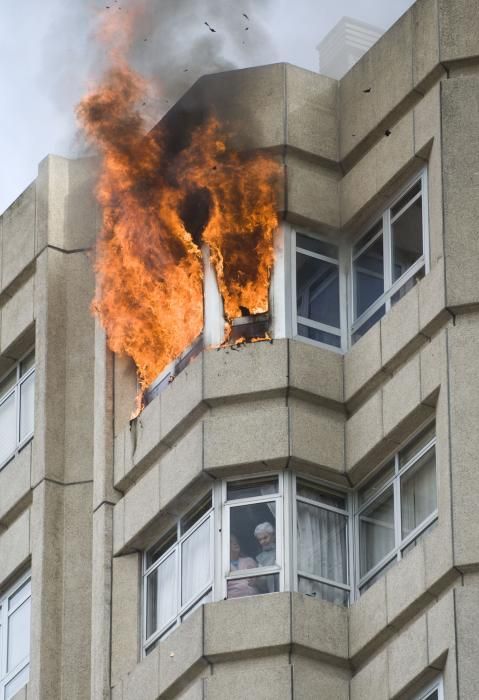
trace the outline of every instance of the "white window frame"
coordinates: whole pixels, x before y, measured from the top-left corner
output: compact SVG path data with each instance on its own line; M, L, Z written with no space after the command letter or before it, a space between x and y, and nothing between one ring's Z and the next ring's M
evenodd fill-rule
M355 571L356 575L355 598L359 598L363 587L383 570L395 561L400 561L407 547L432 525L438 519L438 507L429 516L404 538L402 537L401 524L401 478L431 449L436 447L437 441L436 430L433 437L409 459L405 465L399 467L399 453L409 444L424 430L435 423L429 419L425 422L391 455L383 461L373 477L369 476L359 484L354 493L354 524L355 534L354 541ZM394 547L373 567L361 577L360 568L360 514L393 486L394 518ZM383 468L394 458L394 475L386 480L378 491L359 506L359 491L366 485L373 482L380 475ZM436 461L436 491L437 489L437 459Z
M14 385L0 397L0 406L14 395L15 425L15 447L0 463L0 470L4 468L15 456L32 438L34 434L33 430L27 435L22 438L20 434L21 424L21 387L35 372L36 367L34 358L33 366L22 375L21 370L22 363L36 350L32 346L13 366L0 377L2 381L12 373L16 371L16 377Z
M284 536L288 529L284 514L289 511L289 504L286 503L290 474L271 472L241 477L226 478L221 485L222 489L221 495L222 511L222 549L221 582L222 598L227 599L227 583L231 580L273 574L279 575L279 591L284 591L286 583L290 581L290 554L289 537ZM248 575L243 570L236 573L230 573L230 513L232 508L247 505L253 505L257 503L270 503L275 502L275 536L277 565L248 569ZM245 483L252 480L257 481L272 479L278 478L278 489L277 493L241 499L227 499L227 484L240 482Z
M176 526L176 540L157 560L147 567L147 556L150 551L160 545L163 538L159 540L153 548L149 548L143 555L143 565L142 588L143 592L142 613L142 645L143 655L146 655L149 650L159 639L163 638L176 627L201 603L202 599L210 593L213 600L214 592L214 567L215 563L214 550L215 535L214 504L212 497L211 507L187 530L181 535L181 528L183 520L191 511L185 512L183 516L177 519ZM176 614L161 627L146 639L147 621L147 587L148 577L167 559L175 553L176 555L176 573L175 577L176 589ZM210 521L210 566L211 576L209 581L195 596L185 603L181 604L182 594L182 544L208 520ZM171 527L165 534L167 538L172 531ZM198 506L200 506L203 499L199 499Z
M437 700L444 700L444 693L443 678L444 677L440 676L424 689L414 696L412 700L429 700L433 692L437 691Z
M325 236L298 228L291 228L291 293L293 301L292 306L292 322L293 338L317 346L340 353L347 351L347 336L346 281L343 262L343 247L340 242L329 239ZM297 253L337 266L339 275L339 306L340 324L339 329L298 315L297 308ZM334 246L339 250L337 259L302 248L297 245L297 234ZM298 331L298 324L305 326L339 337L340 343L338 347L300 335Z
M19 600L11 610L8 609L8 604L9 598L19 590L29 581L31 582L31 573L29 570L8 589L0 594L0 700L4 700L6 686L21 672L29 666L30 660L30 653L23 659L12 670L7 673L8 630L8 622L11 615L31 597L31 584L29 589Z
M297 592L299 588L299 577L310 579L334 588L338 588L348 592L348 605L352 602L353 582L354 578L353 539L352 496L351 492L345 489L339 489L322 481L313 478L309 475L305 475L294 472L292 482L292 504L293 508L292 523L293 530L292 545L293 560L292 569L294 576L292 590ZM345 516L347 520L346 538L347 556L347 576L348 584L344 584L305 572L300 572L298 568L297 507L298 500L322 509ZM346 510L339 509L332 506L308 499L297 494L297 478L312 485L325 493L330 493L344 498L346 502Z
M400 190L389 203L382 213L373 218L353 240L350 247L349 284L349 327L350 345L353 345L353 336L381 307L385 307L384 316L389 312L393 304L392 299L402 288L407 282L424 269L424 274L428 274L430 269L429 231L428 190L427 166ZM420 198L422 198L422 237L423 253L417 261L411 266L393 283L392 278L392 231L391 224ZM383 238L383 266L384 292L359 317L355 317L355 306L354 262L381 234ZM421 183L421 190L392 218L391 210L411 188L419 182ZM375 235L358 251L354 253L354 245L372 228L382 220L381 232Z

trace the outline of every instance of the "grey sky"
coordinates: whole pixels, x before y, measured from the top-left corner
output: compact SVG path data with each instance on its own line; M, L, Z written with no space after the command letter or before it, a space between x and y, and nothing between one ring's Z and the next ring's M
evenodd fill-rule
M73 110L94 75L99 62L97 51L91 39L93 23L99 8L114 4L114 0L41 0L0 0L0 83L2 87L2 101L0 113L0 213L4 210L36 176L38 163L48 152L68 156L77 155L80 149ZM413 0L211 0L148 0L158 5L156 26L144 26L146 42L140 41L136 52L138 65L146 67L163 83L163 93L174 98L201 74L232 63L240 67L261 63L287 61L315 71L319 62L315 46L343 15L348 15L387 29L412 4ZM214 35L202 23L207 20L218 30ZM135 0L116 0L127 9ZM243 11L251 18L248 23L242 16Z

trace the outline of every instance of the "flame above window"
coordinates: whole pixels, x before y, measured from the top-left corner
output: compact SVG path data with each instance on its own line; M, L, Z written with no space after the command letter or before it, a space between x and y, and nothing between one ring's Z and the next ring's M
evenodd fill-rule
M103 221L97 244L95 264L97 288L92 307L106 331L110 348L115 352L130 355L136 364L143 389L201 333L203 325L203 277L201 245L208 244L228 322L246 313L256 314L267 311L270 274L273 262L273 233L278 224L278 200L281 189L282 168L271 156L256 152L240 153L229 146L230 136L213 113L182 135L182 145L172 148L171 130L161 124L149 132L138 108L150 86L116 52L113 64L94 91L81 101L76 112L89 140L96 145L101 157L101 169L97 187L97 197L102 209Z

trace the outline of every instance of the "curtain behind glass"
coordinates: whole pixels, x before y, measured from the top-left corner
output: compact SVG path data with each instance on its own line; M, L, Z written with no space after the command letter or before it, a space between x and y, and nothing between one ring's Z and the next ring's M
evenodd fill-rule
M203 590L210 580L211 576L210 535L210 519L208 519L185 540L182 545L182 605L186 604L190 600Z
M347 518L340 514L298 501L297 506L298 565L298 570L306 574L308 573L325 578L329 580L347 584ZM308 581L302 578L300 582L302 592L319 593L322 598L336 602L336 597L344 598L344 593L324 585L319 585L313 581ZM308 583L311 590L306 590Z

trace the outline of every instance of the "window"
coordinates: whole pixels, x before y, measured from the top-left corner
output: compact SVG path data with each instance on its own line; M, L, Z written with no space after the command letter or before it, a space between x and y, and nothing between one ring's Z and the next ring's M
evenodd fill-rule
M283 569L282 502L282 480L277 475L269 478L225 482L225 532L229 533L228 538L224 538L224 558L226 589L226 598L242 597L278 591L282 589Z
M144 622L145 654L152 649L156 641L200 605L211 600L213 581L213 513L211 495L196 508L178 521L176 525L154 548L147 552L144 561Z
M410 548L414 546L419 536L437 517L437 504L435 450L435 428L433 423L425 428L401 449L385 464L377 475L358 491L356 498L357 559L359 563L358 580L359 590L364 591L397 560Z
M349 517L347 499L345 495L327 491L313 483L297 478L296 483L297 563L298 591L341 605L347 605L349 601L350 588L349 584L348 545Z
M9 700L28 682L29 674L30 633L31 587L30 574L26 575L4 594L0 596L0 700Z
M34 422L34 392L35 358L34 351L31 351L6 374L0 380L0 468L14 456L15 452L23 446L33 436Z
M425 690L421 691L418 695L414 696L414 700L444 700L444 694L442 678L438 678L430 685Z
M342 606L348 605L352 595L365 590L412 547L437 517L435 450L435 425L430 423L423 427L382 466L377 474L354 493L290 472L217 480L211 494L183 516L144 556L143 573L143 649L147 654L158 641L204 602L293 590Z
M373 325L403 296L408 292L425 273L427 239L426 235L427 225L426 209L422 194L426 191L426 173L416 179L354 244L352 250L352 321L351 334L353 343Z
M427 190L427 175L423 170L396 198L352 244L335 242L312 233L293 232L292 243L294 252L292 269L293 305L293 336L340 350L346 350L349 344L354 343L424 276L428 265L427 200L424 194Z
M296 310L294 325L298 336L339 348L342 348L341 335L340 290L340 275L339 250L338 246L314 236L296 232L296 257L294 269L295 280Z

